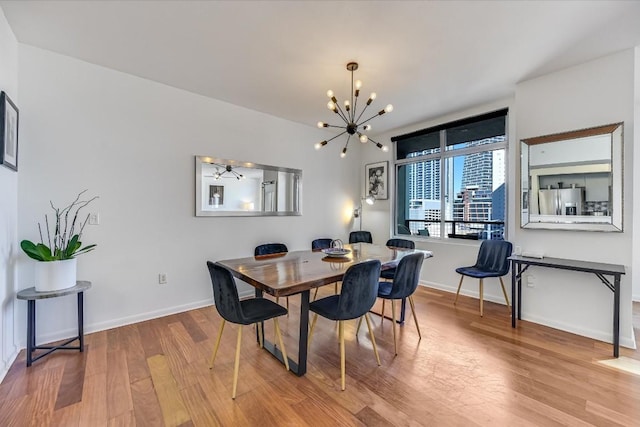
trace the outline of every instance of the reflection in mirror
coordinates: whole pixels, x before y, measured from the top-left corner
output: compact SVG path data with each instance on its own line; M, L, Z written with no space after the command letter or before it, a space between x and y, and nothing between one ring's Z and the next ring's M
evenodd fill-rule
M622 123L521 140L521 219L523 228L536 228L597 231L622 231L622 152L623 146Z
M300 170L204 156L195 156L196 216L282 216L301 215L302 170Z

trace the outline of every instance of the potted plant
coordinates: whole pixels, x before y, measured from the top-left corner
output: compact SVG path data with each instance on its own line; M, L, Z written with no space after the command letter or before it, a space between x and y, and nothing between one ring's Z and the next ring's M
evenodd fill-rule
M43 227L38 223L40 242L34 243L28 240L22 240L20 245L26 255L37 261L35 271L35 289L40 292L53 291L75 286L76 282L76 256L90 251L96 248L95 244L82 246L81 240L83 231L89 219L89 213L84 218L79 212L97 198L97 196L87 200L81 200L82 195L88 190L81 191L71 204L63 208L58 208L50 201L51 207L54 212L54 219L53 224L49 224L49 218L45 214L45 232L43 236Z

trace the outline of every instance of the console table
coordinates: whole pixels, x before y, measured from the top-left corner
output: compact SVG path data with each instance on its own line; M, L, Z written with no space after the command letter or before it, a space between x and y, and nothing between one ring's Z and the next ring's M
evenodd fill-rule
M512 309L512 327L516 328L516 317L521 321L521 289L522 275L530 266L534 266L576 271L589 273L593 273L601 280L603 284L613 292L614 296L613 302L614 306L613 321L613 354L615 358L619 357L619 323L620 301L620 285L621 275L626 273L623 265L611 264L556 258L531 258L517 255L513 255L508 258L511 262L512 284L512 299L515 300L517 295L517 304L514 303ZM613 284L607 279L607 275L613 277Z
M31 366L33 362L51 353L56 350L78 350L82 353L84 348L83 325L83 292L91 287L91 282L85 281L77 281L75 286L69 288L53 291L43 292L39 292L33 287L18 291L17 298L22 300L26 300L28 305L27 314L27 367ZM78 324L78 336L72 338L57 346L36 346L36 315L35 304L36 300L54 298L72 294L77 294ZM33 358L34 350L49 350L39 355ZM69 346L74 340L79 340L79 346Z

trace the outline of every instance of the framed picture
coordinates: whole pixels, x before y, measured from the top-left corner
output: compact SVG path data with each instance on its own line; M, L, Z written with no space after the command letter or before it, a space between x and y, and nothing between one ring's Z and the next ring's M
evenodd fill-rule
M224 205L224 186L220 185L209 185L209 203L211 206L218 207Z
M374 163L365 165L365 195L372 195L377 199L385 200L388 199L388 161L384 161L382 162Z
M0 163L17 172L18 160L18 109L3 90L0 95Z

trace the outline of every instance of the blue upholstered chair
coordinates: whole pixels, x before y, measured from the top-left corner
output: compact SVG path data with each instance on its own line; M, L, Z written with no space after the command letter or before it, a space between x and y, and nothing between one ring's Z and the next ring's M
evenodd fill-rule
M308 345L311 346L311 339L318 315L338 322L341 363L341 389L345 390L345 355L344 332L344 321L365 317L377 362L380 366L380 361L368 313L375 303L378 292L378 282L381 266L380 260L371 260L353 265L346 271L343 278L342 294L326 297L310 303L310 310L315 313L311 323Z
M395 238L387 240L386 245L388 247L393 247L407 249L415 249L415 243L410 240ZM385 279L392 280L395 272L395 268L389 269L381 271L381 277Z
M367 243L372 243L372 236L370 232L368 231L354 231L350 233L349 238L349 242L350 244L354 243L358 243L362 242Z
M484 240L480 247L476 263L475 265L466 267L459 267L456 270L461 276L454 303L454 306L457 302L464 277L467 276L479 279L479 291L480 315L483 316L483 279L490 277L498 277L500 282L507 306L510 312L510 305L502 277L508 273L509 269L509 262L507 258L511 255L512 249L512 244L504 240Z
M235 282L231 272L222 266L208 261L207 264L211 278L216 309L223 319L216 341L209 365L212 370L226 321L239 325L235 357L232 398L235 399L236 395L239 366L240 348L242 337L242 326L262 322L269 319L273 319L276 334L278 338L286 368L289 371L288 360L282 338L277 317L287 314L287 309L269 300L262 298L257 298L240 301ZM263 347L262 326L257 324L260 340L260 346Z
M333 239L329 238L320 238L312 241L311 245L311 249L315 251L330 248L332 243Z
M409 300L414 320L420 340L421 334L416 314L414 302L412 296L418 286L422 264L425 256L421 253L413 253L403 257L396 268L395 274L392 281L383 281L379 283L378 294L378 298L385 300L390 300L392 312L394 344L394 351L397 356L396 323L396 313L394 301L407 299Z
M331 248L334 239L328 238L320 238L312 241L311 245L312 251L319 251L325 249ZM319 287L316 287L312 300L316 299L318 293ZM339 283L335 282L334 287L335 293L338 294L338 284Z
M266 243L268 244L263 244L255 247L254 252L254 257L261 256L280 254L287 253L288 249L286 245L282 243ZM286 305L287 311L289 308L289 300L286 296ZM279 297L276 297L276 303L280 302L279 301Z

